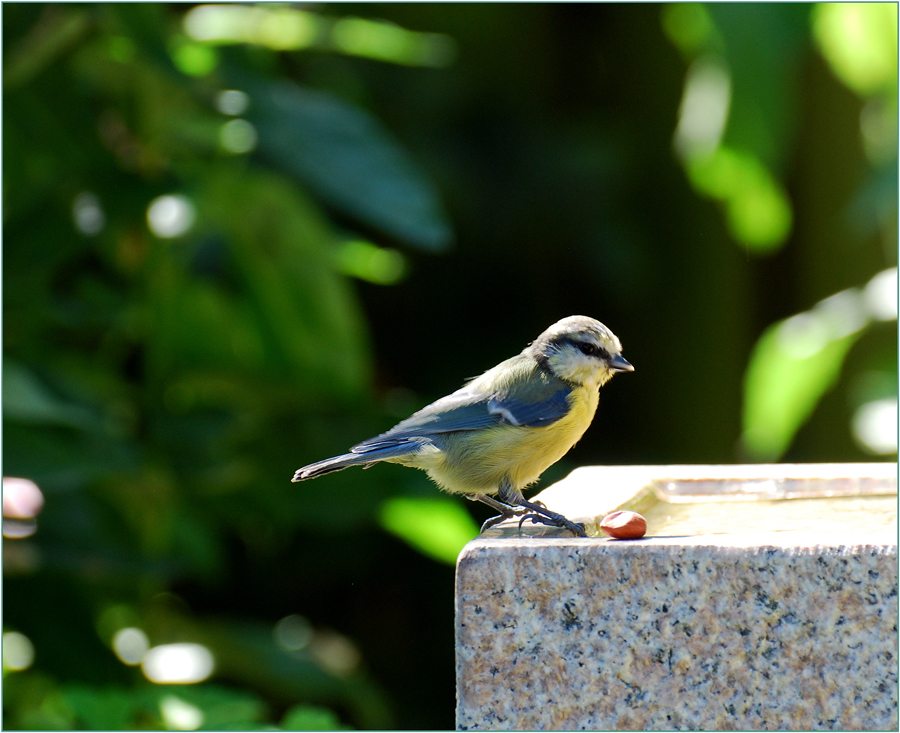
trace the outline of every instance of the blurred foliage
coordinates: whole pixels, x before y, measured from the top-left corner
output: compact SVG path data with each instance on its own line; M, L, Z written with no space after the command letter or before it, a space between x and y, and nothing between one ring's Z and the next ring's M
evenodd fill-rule
M586 463L864 460L896 453L896 432L873 443L870 415L896 414L897 115L896 6L881 4L473 4L209 5L21 3L3 5L3 352L4 475L33 479L46 497L35 535L4 540L4 629L28 655L4 660L4 727L12 729L234 729L449 728L453 726L453 558L487 515L485 508L438 494L424 475L388 464L291 485L293 470L377 433L519 349L556 319L577 312L599 317L619 335L637 371L604 387L597 423L544 482ZM185 642L202 645L216 662L211 677L192 685L152 683L143 642L157 650Z
M847 289L820 302L813 309L772 325L757 342L746 374L743 444L755 459L776 460L786 452L800 426L809 418L822 395L837 383L843 363L855 341L876 322L897 320L897 268L878 273L863 291ZM887 184L888 196L879 193L880 224L886 243L897 242L897 6L874 3L844 4L816 4L811 15L813 35L835 75L868 102L860 117L860 131L873 172L869 188L875 191ZM883 452L888 439L865 440L867 434L896 431L897 384L895 367L892 391L858 400L855 419L857 438L875 452ZM884 425L864 426L871 405L886 399L893 402L893 414Z
M459 553L467 542L479 533L479 529L470 516L457 502L440 498L395 497L385 502L381 509L380 520L385 529L402 538L427 555L454 566Z

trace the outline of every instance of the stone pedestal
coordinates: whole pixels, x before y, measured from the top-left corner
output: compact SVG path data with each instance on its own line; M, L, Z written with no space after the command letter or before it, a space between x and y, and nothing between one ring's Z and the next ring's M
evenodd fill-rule
M840 500L828 511L810 511L810 521L784 524L777 516L790 513L790 499L770 501L771 529L766 529L766 509L747 528L739 521L749 505L734 497L753 495L744 476L744 494L734 488L734 479L714 479L743 468L764 474L768 467L705 467L704 485L692 484L699 467L645 467L581 469L568 488L576 494L613 479L640 485L630 498L602 511L643 500L648 518L648 537L633 541L555 536L540 528L501 526L494 537L478 537L462 551L457 566L457 726L463 730L730 729L897 729L898 641L896 467L877 463L854 466L778 467L792 471L789 494L804 502L821 495L828 475L844 473L848 481L823 490L864 505L853 524L843 523ZM656 484L698 506L709 504L710 495L732 496L729 526L710 526L708 533L655 532L654 525L665 526L667 501L647 501L647 491ZM577 501L562 509L565 481L540 496L552 508L595 527L599 517L577 512ZM879 514L867 525L865 509Z

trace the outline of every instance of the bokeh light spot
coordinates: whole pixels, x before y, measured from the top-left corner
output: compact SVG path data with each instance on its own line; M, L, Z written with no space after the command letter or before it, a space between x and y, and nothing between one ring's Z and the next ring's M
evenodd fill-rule
M84 234L91 236L98 234L105 226L106 218L97 196L89 192L82 192L76 196L73 202L72 211L75 227Z
M317 25L315 16L305 11L285 8L271 9L266 8L265 13L259 16L259 20L256 30L256 38L257 42L276 50L287 50L303 48L309 46L315 38Z
M210 651L202 645L191 643L177 643L153 647L146 652L141 663L143 673L150 681L159 684L191 684L201 682L212 674L214 667L214 660Z
M250 98L245 92L231 89L221 91L216 97L215 103L217 110L223 114L234 116L243 114L249 106Z
M868 322L868 317L863 299L859 290L854 288L850 288L839 292L815 304L814 311L822 316L828 326L829 340L837 340L854 333L863 328Z
M898 316L898 268L892 268L881 272L871 279L864 289L864 297L867 309L873 318L884 321L896 320Z
M722 61L715 57L706 57L695 62L688 70L674 139L676 150L683 160L712 153L719 145L728 119L731 97L731 80L727 69Z
M140 629L133 627L127 627L118 631L113 638L112 647L115 654L123 663L132 666L140 664L149 648L149 640L146 634Z
M187 232L193 224L195 219L195 210L193 204L187 197L180 195L164 195L153 200L150 204L147 211L147 222L152 233L161 238L172 238L180 236Z
M323 630L314 634L309 647L312 654L315 659L323 669L337 677L345 677L354 671L359 665L362 658L360 652L352 641L337 632L327 630Z
M275 640L279 647L287 651L298 651L308 646L313 636L313 630L309 621L301 615L293 614L282 619L277 623L274 629Z
M23 478L3 477L3 524L2 528L3 536L10 539L22 539L33 535L37 529L36 515L42 510L44 503L43 494L34 482Z
M2 498L3 516L18 519L32 519L40 513L44 505L44 497L38 486L33 481L23 478L3 477Z
M226 151L236 154L242 154L250 152L256 147L258 140L258 135L255 127L246 120L238 118L229 121L223 124L220 129L220 144Z
M201 727L204 721L204 716L201 710L173 695L169 695L160 700L160 712L164 722L169 730L195 730Z
M898 401L894 398L887 398L866 403L856 410L852 420L852 429L854 437L861 446L869 452L880 455L896 454L898 450Z
M205 44L186 42L177 45L172 53L172 59L178 69L185 74L190 76L201 77L208 75L218 66L219 57L215 48Z
M888 165L897 158L898 142L897 107L894 100L887 102L883 98L873 97L865 104L860 114L860 131L867 159L878 167Z
M2 656L4 669L19 671L25 670L33 664L35 653L34 647L29 638L18 632L10 631L2 634Z
M818 314L811 312L804 312L793 316L783 321L777 331L777 343L781 350L792 359L804 359L819 353L829 341L828 326Z

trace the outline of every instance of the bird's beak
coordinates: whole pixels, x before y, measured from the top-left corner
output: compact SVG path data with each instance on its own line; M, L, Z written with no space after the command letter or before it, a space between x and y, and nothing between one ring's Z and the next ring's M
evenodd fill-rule
M634 367L620 355L614 355L607 361L607 365L610 370L614 372L629 372L634 371Z

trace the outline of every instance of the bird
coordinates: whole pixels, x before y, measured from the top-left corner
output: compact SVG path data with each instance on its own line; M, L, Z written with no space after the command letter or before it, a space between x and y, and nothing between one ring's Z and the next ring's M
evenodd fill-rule
M516 516L520 527L524 521L567 529L577 536L587 536L583 524L572 522L538 502L526 501L521 490L536 481L545 470L562 458L587 430L599 405L599 389L617 373L634 371L634 367L623 357L620 340L603 323L586 316L569 316L550 326L520 353L467 382L460 389L419 410L384 433L354 445L349 452L302 467L295 472L292 482L300 482L360 464L366 469L381 461L422 469L443 490L486 504L500 513L483 524L482 532L503 520Z

